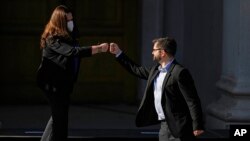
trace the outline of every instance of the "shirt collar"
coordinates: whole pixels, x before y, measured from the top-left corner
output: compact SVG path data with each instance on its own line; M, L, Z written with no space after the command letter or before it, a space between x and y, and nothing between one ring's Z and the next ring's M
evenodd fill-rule
M174 60L174 57L173 59L169 61L166 65L167 66L161 67L161 65L158 66L158 70L161 72L167 72L171 65Z

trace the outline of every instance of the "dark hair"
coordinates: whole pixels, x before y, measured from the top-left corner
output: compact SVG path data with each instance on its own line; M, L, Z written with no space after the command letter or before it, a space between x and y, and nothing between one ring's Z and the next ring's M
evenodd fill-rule
M175 56L177 48L177 44L174 38L168 37L164 37L166 38L159 38L155 39L152 41L155 45L156 42L158 46L166 52L172 55L173 56Z

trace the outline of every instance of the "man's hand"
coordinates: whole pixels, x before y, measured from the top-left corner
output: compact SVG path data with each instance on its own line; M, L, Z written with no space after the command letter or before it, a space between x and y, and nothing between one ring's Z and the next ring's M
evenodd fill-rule
M110 50L109 48L110 53L115 54L116 55L120 53L121 51L119 47L116 43L110 43Z
M202 134L203 132L204 134L204 130L194 130L193 132L194 136L198 136Z

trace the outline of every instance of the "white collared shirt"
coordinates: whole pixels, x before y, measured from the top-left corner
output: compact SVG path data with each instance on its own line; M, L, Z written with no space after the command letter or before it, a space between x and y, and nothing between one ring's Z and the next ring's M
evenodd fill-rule
M164 120L165 118L165 116L163 110L161 100L162 102L162 90L163 90L162 88L163 82L165 78L169 68L172 63L174 59L172 60L164 67L162 68L160 65L158 68L160 72L156 78L155 77L154 84L154 103L156 111L158 115L158 120Z

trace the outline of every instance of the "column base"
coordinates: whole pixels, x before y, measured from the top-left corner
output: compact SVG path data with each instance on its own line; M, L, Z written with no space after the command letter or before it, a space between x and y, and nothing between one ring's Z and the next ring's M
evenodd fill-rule
M229 129L230 124L231 125L235 125L250 124L250 96L236 96L227 92L223 91L225 92L222 92L221 98L217 101L211 104L207 107L206 126L207 128L214 129Z

